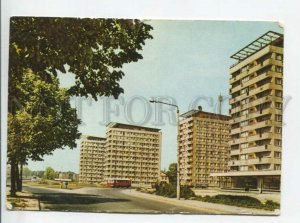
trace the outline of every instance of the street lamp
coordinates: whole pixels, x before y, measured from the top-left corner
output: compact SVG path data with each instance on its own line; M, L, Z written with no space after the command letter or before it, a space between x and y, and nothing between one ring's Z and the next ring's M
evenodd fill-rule
M180 166L179 168L180 164L179 155L180 154L179 143L179 107L177 105L160 101L154 100L149 100L150 103L158 103L167 105L171 106L176 107L176 113L177 131L177 163L177 192L176 196L179 201L180 198Z

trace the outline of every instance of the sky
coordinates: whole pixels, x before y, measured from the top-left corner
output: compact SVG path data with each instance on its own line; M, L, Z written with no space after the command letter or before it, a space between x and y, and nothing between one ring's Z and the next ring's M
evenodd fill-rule
M176 140L177 129L175 119L175 107L148 103L149 98L179 105L180 115L198 106L202 106L203 110L209 112L217 112L217 99L220 94L224 97L221 114L228 115L229 105L228 101L229 93L229 66L236 62L230 56L269 30L283 33L283 29L275 22L208 21L193 20L146 20L153 28L151 32L153 39L147 41L142 51L143 59L137 62L124 65L123 70L125 74L120 83L125 92L116 101L112 98L102 97L96 102L90 98L71 98L71 105L77 109L78 117L83 121L78 130L84 135L89 135L105 137L106 124L110 122L118 122L157 128L161 129L162 135L161 162L161 169L167 169L170 163L176 162L177 145ZM77 148L71 150L67 148L56 150L52 156L45 156L43 161L36 162L30 161L28 165L31 170L44 170L47 166L51 166L57 171L73 171L79 174L80 146L80 140L77 140ZM62 87L69 87L73 81L73 74L59 74L60 82Z

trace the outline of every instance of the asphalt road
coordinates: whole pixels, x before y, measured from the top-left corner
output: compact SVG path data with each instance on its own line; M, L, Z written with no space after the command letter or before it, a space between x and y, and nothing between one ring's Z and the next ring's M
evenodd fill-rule
M125 189L109 188L83 188L69 191L58 189L51 189L39 187L24 186L24 190L32 193L38 196L41 203L42 210L65 211L95 212L125 213L153 213L157 214L162 213L173 213L209 214L192 208L184 207L163 202L162 201L136 197L121 192Z

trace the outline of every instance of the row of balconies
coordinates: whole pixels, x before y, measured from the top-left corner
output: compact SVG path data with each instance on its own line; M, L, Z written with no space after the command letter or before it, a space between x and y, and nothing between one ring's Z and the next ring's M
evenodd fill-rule
M143 143L133 142L131 143L127 142L123 143L123 141L119 141L115 140L116 141L109 141L107 144L107 146L122 146L131 147L144 148L142 147L149 148L157 148L161 145L160 144L152 143Z
M248 69L243 72L242 72L238 75L234 77L230 78L229 82L232 84L235 82L240 80L246 77L251 74L252 74L265 67L271 65L283 66L283 65L282 61L274 59L275 58L269 58L267 59L261 63L259 63L251 68Z
M269 157L264 157L262 158L257 158L241 160L233 160L229 161L228 165L230 166L234 166L249 165L263 164L267 164L274 163L279 164L281 163L281 159L277 158Z
M249 87L249 86L254 84L262 80L271 76L271 77L276 78L282 78L282 74L280 73L275 72L271 71L269 71L267 72L255 77L256 78L251 79L245 84L241 84L241 88ZM230 104L232 104L247 98L248 97L254 94L252 90L251 95L249 91L249 94L245 93L236 97L231 98L229 101ZM232 90L232 94L234 93Z
M275 134L274 133L266 132L268 133L257 134L250 136L246 137L242 137L235 139L230 140L229 143L229 144L233 145L235 144L239 144L247 142L255 141L269 138L273 138L271 137Z
M260 110L262 111L257 111L249 112L249 113L239 117L230 119L229 123L231 124L238 123L244 121L262 116L268 114L282 114L282 110L280 109L276 109L272 107L264 109Z
M231 129L231 135L237 134L243 131L248 131L269 126L273 126L273 125L277 126L281 126L281 122L279 122L272 120L266 120L264 121L258 122L251 124L245 125L247 126L240 127L233 129Z
M127 142L136 142L148 144L149 143L159 144L160 141L157 139L146 139L142 138L142 139L134 137L123 137L119 136L121 137L116 138L118 137L112 137L107 140L109 142L114 140L118 141Z

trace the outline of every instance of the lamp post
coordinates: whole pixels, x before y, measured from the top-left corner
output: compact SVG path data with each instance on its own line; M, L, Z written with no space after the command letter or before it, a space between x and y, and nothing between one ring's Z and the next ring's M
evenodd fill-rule
M179 168L180 164L179 155L180 154L179 143L179 107L177 105L169 103L166 103L161 101L153 100L149 100L150 103L158 103L167 105L171 106L176 107L176 112L177 136L177 191L176 196L179 201L180 197L180 166Z

